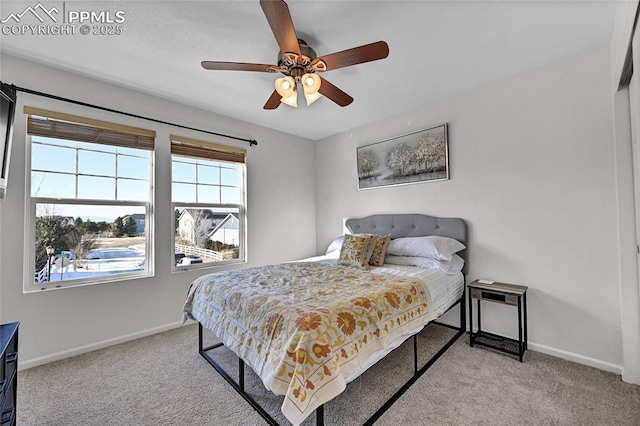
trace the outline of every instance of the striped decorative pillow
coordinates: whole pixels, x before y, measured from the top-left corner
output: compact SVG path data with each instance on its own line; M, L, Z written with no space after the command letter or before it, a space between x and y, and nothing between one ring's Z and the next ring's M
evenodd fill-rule
M382 266L384 263L387 247L391 241L390 234L384 236L380 235L375 235L374 246L370 260L369 259L369 264L373 266Z

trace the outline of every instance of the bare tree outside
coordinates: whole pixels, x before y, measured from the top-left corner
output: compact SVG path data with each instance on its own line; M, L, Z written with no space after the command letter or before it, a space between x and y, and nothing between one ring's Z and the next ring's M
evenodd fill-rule
M76 269L83 266L83 259L85 259L90 250L96 249L98 246L98 241L94 234L84 234L78 227L69 229L65 237L65 241L69 250L73 253L74 257L72 261L74 269Z
M190 231L190 243L195 246L202 247L205 245L211 226L211 224L206 215L205 210L201 209L189 209L192 219Z

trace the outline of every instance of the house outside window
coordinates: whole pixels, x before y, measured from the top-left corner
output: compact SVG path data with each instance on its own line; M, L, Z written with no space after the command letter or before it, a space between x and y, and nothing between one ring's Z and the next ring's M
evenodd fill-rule
M172 209L174 213L174 270L208 267L245 261L246 254L245 233L246 212L245 205L245 160L246 150L172 135L171 149L172 155Z
M153 275L152 237L149 233L151 220L154 132L147 130L55 112L25 107L25 112L28 116L28 162L30 169L28 187L30 191L28 213L25 218L26 257L25 268L25 292L31 291L108 282Z

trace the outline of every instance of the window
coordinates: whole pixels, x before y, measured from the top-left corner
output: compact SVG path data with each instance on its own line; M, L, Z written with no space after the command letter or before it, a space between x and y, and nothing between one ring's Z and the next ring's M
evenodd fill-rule
M246 150L176 136L172 136L171 148L172 158L172 209L174 213L174 260L175 269L187 269L245 261L245 160Z
M152 273L151 239L152 161L155 132L49 111L25 107L30 158L30 209L27 219L26 233L28 256L25 266L30 272L24 275L29 278L25 286L25 291L81 285L147 276Z

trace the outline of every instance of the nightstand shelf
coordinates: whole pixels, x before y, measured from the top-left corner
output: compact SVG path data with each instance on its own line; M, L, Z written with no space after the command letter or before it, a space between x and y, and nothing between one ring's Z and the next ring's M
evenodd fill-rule
M474 347L474 344L485 346L502 352L518 356L520 362L523 362L523 355L527 348L527 311L526 294L528 287L524 286L496 282L489 284L480 282L476 280L468 285L468 291L470 334L470 345ZM481 326L481 300L495 303L499 303L517 307L518 313L518 340L482 331ZM473 299L477 300L477 307L478 329L474 334L473 329Z

